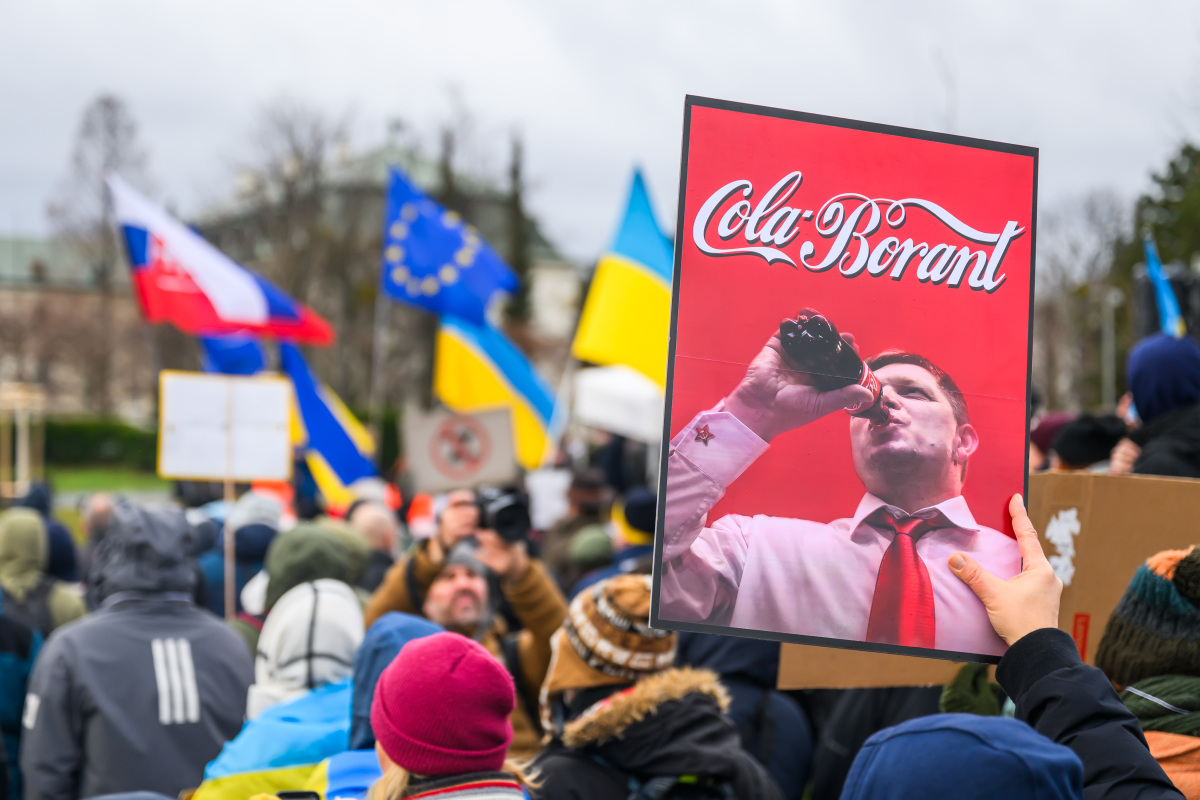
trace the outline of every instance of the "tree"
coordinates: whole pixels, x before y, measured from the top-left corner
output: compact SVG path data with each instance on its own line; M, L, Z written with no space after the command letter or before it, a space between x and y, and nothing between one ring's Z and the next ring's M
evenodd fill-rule
M114 282L119 264L119 254L111 199L104 181L106 174L114 172L136 185L145 186L146 155L137 138L137 125L123 100L116 95L104 94L95 99L84 111L73 148L69 173L46 211L56 234L76 247L91 266L100 300L94 311L94 326L85 333L88 352L83 360L86 396L93 411L106 415L113 411L111 376L115 338L114 323ZM46 374L49 367L41 366L38 374Z
M521 325L528 323L532 314L530 291L531 251L532 239L529 220L524 207L523 145L519 137L513 136L509 176L509 190L506 204L508 235L508 263L518 278L518 287L511 297L506 308L506 317L509 322Z
M1094 408L1102 405L1103 374L1114 365L1104 363L1102 345L1108 303L1112 302L1114 247L1128 232L1128 213L1122 201L1110 192L1097 191L1067 201L1043 214L1039 223L1034 320L1034 384L1044 393L1048 408Z

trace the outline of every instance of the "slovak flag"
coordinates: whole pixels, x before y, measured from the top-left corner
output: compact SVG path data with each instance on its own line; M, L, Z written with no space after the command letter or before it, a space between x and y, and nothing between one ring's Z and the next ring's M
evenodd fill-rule
M114 174L106 179L114 201L115 216L122 232L133 274L133 283L147 322L170 322L185 333L202 336L239 333L252 333L304 344L331 345L335 337L332 327L314 312L256 274L233 261L194 232L164 212Z

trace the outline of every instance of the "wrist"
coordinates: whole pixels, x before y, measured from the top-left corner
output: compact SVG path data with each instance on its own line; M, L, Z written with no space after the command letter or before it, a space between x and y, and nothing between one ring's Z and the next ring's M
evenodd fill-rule
M507 585L512 586L521 582L528 573L530 567L531 561L529 557L523 553L519 554L514 554L511 565L504 577L504 581Z
M778 434L774 429L772 415L768 409L764 408L761 404L750 401L739 388L734 390L724 401L724 410L733 416L747 428L764 441L769 443Z

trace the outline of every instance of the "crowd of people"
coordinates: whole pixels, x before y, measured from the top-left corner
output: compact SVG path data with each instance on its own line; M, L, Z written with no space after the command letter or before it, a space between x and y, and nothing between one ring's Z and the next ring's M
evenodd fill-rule
M860 799L925 797L1200 798L1200 548L1148 554L1105 629L1094 667L1083 664L1072 637L1057 628L1061 589L1018 496L1009 507L1023 562L1021 573L1002 582L969 557L951 556L949 569L981 599L996 632L1009 647L991 681L982 665L967 665L947 687L789 691L778 690L778 643L662 629L650 625L656 494L606 457L573 472L562 519L535 530L521 489L460 489L398 509L378 499L362 499L335 516L245 487L232 505L184 491L180 505L145 505L101 493L83 503L79 545L58 521L46 486L0 514L0 796L53 800L113 795L231 800L258 796L342 798L536 798L578 800L694 798ZM1051 468L1200 476L1200 347L1188 340L1153 337L1133 351L1129 377L1132 410L1107 418L1042 415L1033 433L1033 456ZM226 608L226 575L234 578L234 608ZM233 570L225 563L225 535L232 536Z

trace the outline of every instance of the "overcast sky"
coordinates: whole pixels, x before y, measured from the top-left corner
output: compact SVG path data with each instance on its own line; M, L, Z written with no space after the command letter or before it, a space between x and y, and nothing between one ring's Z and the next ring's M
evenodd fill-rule
M350 112L356 146L380 145L389 119L400 117L433 149L437 129L454 116L454 95L474 120L471 162L501 177L511 130L526 138L534 210L560 248L578 259L593 259L611 238L633 165L644 166L662 226L674 223L683 100L687 93L1019 143L1041 148L1040 195L1043 212L1097 187L1134 197L1182 139L1200 132L1200 5L1182 0L1149 3L1081 2L706 2L702 0L571 2L343 0L77 0L0 0L0 231L45 232L45 203L64 175L80 112L100 92L122 95L137 120L159 197L188 215L232 192L233 165L244 153L257 108L286 95L333 114Z

